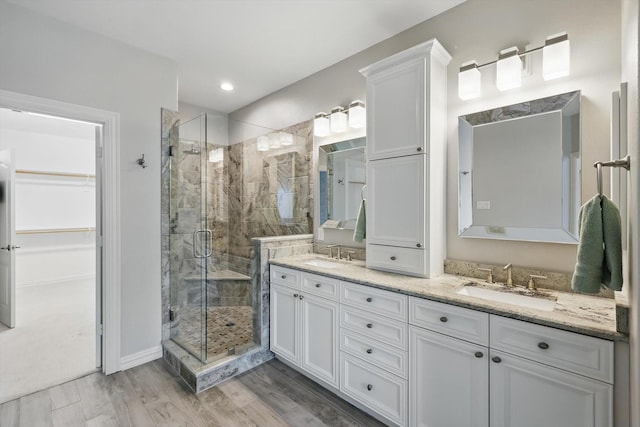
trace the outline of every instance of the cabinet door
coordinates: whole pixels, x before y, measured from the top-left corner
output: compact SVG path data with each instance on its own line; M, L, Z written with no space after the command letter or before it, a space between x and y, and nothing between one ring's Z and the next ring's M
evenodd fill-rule
M301 298L301 341L302 345L301 356L301 367L311 374L338 388L338 328L338 303L305 293Z
M490 367L490 410L492 427L608 427L612 427L612 386L607 384L558 369L504 353L492 351Z
M294 290L285 286L271 284L270 295L270 344L271 350L279 356L288 360L297 365L299 364L298 321L298 307L299 291Z
M367 200L367 243L415 248L424 248L427 240L426 219L425 214L428 209L425 195L427 164L425 155L417 155L368 162L368 174L367 181L369 188L373 188Z
M367 80L367 152L369 160L415 154L425 152L426 104L426 58L419 58L371 76Z
M412 326L410 330L409 413L410 426L425 426L487 427L489 423L489 415L488 348Z

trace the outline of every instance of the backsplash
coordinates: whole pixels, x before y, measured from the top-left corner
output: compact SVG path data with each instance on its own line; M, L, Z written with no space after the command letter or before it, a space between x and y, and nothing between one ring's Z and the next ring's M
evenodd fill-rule
M567 292L573 292L571 288L571 283L572 273L566 272L556 272L517 266L512 266L512 276L514 284L520 286L526 286L530 275L546 276L546 279L535 280L539 288L550 289ZM488 272L480 270L482 268L492 268L494 281L500 283L505 283L507 279L507 272L503 269L504 265L494 265L490 264L446 259L444 263L444 272L448 274L462 275L468 277L476 278L485 281L488 276ZM596 296L608 298L614 298L614 292L608 289L602 290Z

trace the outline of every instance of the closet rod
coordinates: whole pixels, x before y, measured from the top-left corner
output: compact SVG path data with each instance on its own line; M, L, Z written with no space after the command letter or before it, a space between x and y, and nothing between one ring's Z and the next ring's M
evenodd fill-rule
M27 170L17 169L16 174L42 175L51 176L71 177L78 178L86 178L95 179L95 175L88 174L74 173L55 172L49 171L43 171Z
M16 235L37 234L49 234L66 233L87 232L96 231L95 227L88 227L84 228L70 228L48 229L34 229L16 230Z

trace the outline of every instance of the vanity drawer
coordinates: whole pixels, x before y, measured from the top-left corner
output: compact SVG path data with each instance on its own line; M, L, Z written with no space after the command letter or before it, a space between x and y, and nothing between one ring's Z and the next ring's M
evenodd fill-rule
M337 301L339 296L339 280L330 278L324 276L307 273L302 273L301 280L301 285L303 291Z
M489 315L486 313L429 300L413 297L409 298L409 323L413 325L421 327L455 337L464 340L485 346L489 346Z
M429 252L424 249L416 249L382 245L368 244L367 247L366 264L368 268L373 268L421 276L427 271L428 259Z
M341 327L340 340L340 349L367 362L371 363L390 372L403 378L407 379L408 365L408 354L407 352L354 332Z
M407 322L407 303L408 297L401 294L347 282L342 282L340 298L341 303L363 309L372 311L378 314L399 320L403 322Z
M395 320L386 318L377 314L342 305L340 306L340 314L341 318L340 323L341 327L347 328L355 332L366 336L400 348L406 351L408 339L408 324Z
M341 351L341 379L340 390L347 395L387 418L391 421L401 426L405 426L407 422L407 394L408 390L407 381Z
M270 268L270 282L291 287L296 289L300 289L300 280L301 272L299 271L279 266L271 265Z
M549 365L609 383L613 383L613 342L601 339L512 319L491 315L490 324L491 348L518 355L531 360Z

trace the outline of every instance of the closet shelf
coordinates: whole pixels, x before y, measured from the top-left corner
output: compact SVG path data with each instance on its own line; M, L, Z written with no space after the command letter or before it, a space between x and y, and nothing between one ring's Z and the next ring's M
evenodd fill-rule
M30 229L16 230L16 235L35 234L49 234L66 233L89 232L96 231L95 227L87 227L83 228L67 228L45 229Z
M62 177L83 178L90 179L94 179L97 177L93 174L71 173L61 172L47 171L25 170L21 169L17 169L15 174L33 175L56 176Z

